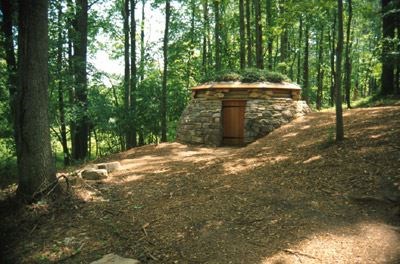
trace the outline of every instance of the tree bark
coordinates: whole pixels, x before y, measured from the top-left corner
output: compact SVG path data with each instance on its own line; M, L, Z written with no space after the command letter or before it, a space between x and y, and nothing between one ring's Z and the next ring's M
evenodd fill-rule
M170 4L170 0L166 0L165 15L165 26L163 44L163 55L164 59L163 72L162 86L161 107L161 142L167 142L167 86L168 64L168 48L169 34L170 12L171 7Z
M61 3L57 3L58 19L58 26L57 31L58 29L57 52L57 74L59 79L58 82L58 107L60 122L60 135L62 148L63 150L64 166L70 165L70 153L68 148L67 137L67 133L65 115L64 91L64 84L62 76L63 76L62 69L62 64L63 44L64 40L63 39L63 29L62 20L63 16Z
M252 52L253 48L253 44L251 26L251 10L250 5L251 0L246 0L246 25L247 43L247 66L250 67L248 68L253 67Z
M76 84L75 89L75 104L79 106L81 111L74 125L75 127L74 135L72 138L73 150L72 157L76 160L82 160L86 158L88 154L88 143L89 127L87 115L87 107L88 103L87 98L87 50L88 38L87 40L88 32L88 0L76 0L76 13L74 27L75 35L73 43L74 45L74 64L75 80Z
M266 0L266 24L267 30L266 28L267 36L267 42L268 62L268 69L271 70L272 70L273 66L273 43L272 28L273 24L272 9L272 0Z
M130 0L130 4L131 10L130 14L131 34L130 33L131 55L130 53L131 58L130 87L131 85L130 91L131 103L129 111L129 128L127 142L127 148L137 147L136 117L136 95L137 77L136 54L136 23L135 14L136 4L136 0Z
M215 36L215 71L217 72L221 70L221 30L220 11L220 1L218 0L214 0L214 5L215 25L215 32L214 30Z
M52 156L51 150L48 111L48 17L48 0L28 0L19 2L18 68L18 81L16 101L16 115L15 124L17 137L20 144L17 152L19 183L17 191L17 195L28 201L30 201L46 191L53 187L56 182L55 166Z
M352 72L351 51L351 33L352 11L352 0L348 0L348 21L346 29L346 47L345 54L346 52L345 63L345 96L346 100L347 108L351 109L351 78Z
M0 0L0 9L3 15L3 21L1 25L1 29L4 36L3 43L1 43L5 50L6 55L7 75L7 83L9 94L9 102L11 118L11 122L14 126L14 138L17 150L19 146L19 142L17 140L14 123L15 119L16 96L17 86L17 62L16 62L14 46L13 35L12 29L13 25L12 19L14 11L11 2L8 0Z
M240 42L240 69L244 69L246 65L246 59L245 40L245 25L244 6L244 0L239 0L239 22Z
M344 126L343 122L342 103L341 75L342 71L342 56L344 36L343 31L343 0L338 0L338 40L336 54L336 76L335 81L336 103L336 141L338 142L344 140Z
M299 23L299 31L298 48L298 52L297 69L297 82L298 84L302 83L301 68L301 58L302 42L303 24L303 20L302 16L300 16Z
M141 83L144 79L144 73L145 55L145 26L145 7L146 1L144 0L142 0L142 6L141 13L142 17L141 18L141 24L140 43L140 69L139 67L140 75L140 81Z
M318 52L317 73L317 93L316 106L319 111L322 107L323 87L324 72L323 65L323 61L324 49L323 51L324 43L324 27L322 26L320 33L320 37L318 43Z
M395 20L393 14L389 13L391 6L391 0L382 0L382 30L383 36L382 34L383 39L382 48L382 71L381 80L382 84L381 95L389 95L394 93L394 65L390 54L392 49L390 42L394 37L395 31Z
M209 63L208 59L209 57L208 52L209 54L208 47L209 28L208 9L208 0L204 0L202 1L203 7L203 38L202 57L202 65L203 75L206 75L207 73Z
M330 61L331 77L330 96L330 106L334 106L335 98L335 85L336 87L335 80L336 73L335 66L335 55L336 35L336 14L334 14L333 22L331 31L329 31L330 35L329 34L330 52Z
M124 105L125 115L129 117L129 113L131 106L131 96L130 73L130 37L129 16L130 18L129 11L129 0L124 0L124 6L122 11L123 19L124 43ZM125 149L128 148L128 143L130 136L129 125L126 123L130 121L125 121L124 123L125 145Z
M309 103L310 98L309 85L309 26L308 21L305 22L304 41L304 51L303 70L303 97L306 102Z
M260 0L254 0L255 17L256 31L256 67L260 69L263 69L264 65L263 64L263 53L262 44L263 46L262 39L262 30L261 11Z

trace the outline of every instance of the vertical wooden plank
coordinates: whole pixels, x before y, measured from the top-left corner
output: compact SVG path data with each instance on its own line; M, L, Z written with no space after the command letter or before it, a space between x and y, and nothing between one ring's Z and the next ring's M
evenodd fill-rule
M223 143L227 145L238 145L243 144L244 134L244 119L245 107L246 101L240 100L230 100L228 101L223 101Z

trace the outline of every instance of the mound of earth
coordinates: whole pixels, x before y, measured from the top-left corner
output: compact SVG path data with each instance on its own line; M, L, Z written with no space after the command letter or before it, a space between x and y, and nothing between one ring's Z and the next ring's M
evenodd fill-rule
M349 110L344 113L346 140L340 144L334 144L335 116L333 112L312 113L280 128L263 138L243 148L209 148L172 143L140 147L109 157L110 161L119 161L122 167L103 181L79 181L61 198L54 202L43 201L17 210L1 207L1 233L2 249L0 263L89 263L109 253L140 260L143 263L400 263L399 201L396 197L400 180L400 106L387 107Z

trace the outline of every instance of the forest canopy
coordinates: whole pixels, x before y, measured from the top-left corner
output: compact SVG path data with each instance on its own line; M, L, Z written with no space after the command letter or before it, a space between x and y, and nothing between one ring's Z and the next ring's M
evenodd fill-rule
M244 82L263 81L281 82L288 79L301 85L303 98L312 107L319 109L333 106L335 101L335 77L337 69L338 21L338 1L280 0L190 0L186 1L156 0L79 0L48 0L48 76L49 116L52 152L58 166L105 155L141 145L174 140L177 121L190 98L190 88L201 82L213 80L217 81L240 80ZM343 60L343 72L339 77L343 84L343 100L349 108L354 101L374 95L399 95L400 89L399 0L370 1L358 0L345 0L342 9L344 33ZM20 6L18 1L1 0L0 65L0 169L9 171L10 166L15 166L16 148L14 136L13 114L18 60L20 26L19 19ZM105 71L102 64L119 62L121 71ZM96 59L99 53L104 53L111 59L98 63Z

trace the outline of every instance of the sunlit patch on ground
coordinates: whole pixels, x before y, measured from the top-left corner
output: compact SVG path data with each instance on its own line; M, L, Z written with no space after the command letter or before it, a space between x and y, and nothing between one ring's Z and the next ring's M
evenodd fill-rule
M266 264L291 263L363 263L396 263L400 256L400 232L399 228L380 223L374 223L365 222L328 232L311 235L306 239L281 250L277 253L270 257L265 258L261 263Z

